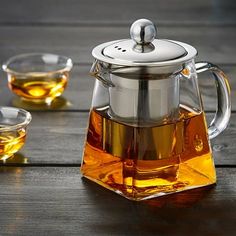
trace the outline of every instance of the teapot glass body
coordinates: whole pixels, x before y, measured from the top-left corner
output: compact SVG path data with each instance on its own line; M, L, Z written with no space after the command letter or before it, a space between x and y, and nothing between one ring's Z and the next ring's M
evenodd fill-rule
M225 85L219 92L219 103L226 112L219 114L219 108L208 132L197 81L197 70L193 60L185 64L180 73L170 74L154 74L152 79L141 79L139 74L136 80L132 74L126 78L120 73L100 71L103 66L100 62L96 61L92 68L92 74L97 77L94 90L88 130L84 152L83 162L81 170L84 176L132 200L140 200L193 188L209 185L216 182L215 170L209 138L218 134L227 125L230 114L230 108L227 100L229 92L223 74L217 67L204 63L197 64L199 72L211 68L215 74L217 83ZM221 127L215 127L220 123Z

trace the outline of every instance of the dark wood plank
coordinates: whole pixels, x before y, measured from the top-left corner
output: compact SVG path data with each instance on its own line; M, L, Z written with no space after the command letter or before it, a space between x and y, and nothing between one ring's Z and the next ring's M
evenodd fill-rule
M5 27L1 26L0 29L1 34L0 41L0 64L11 56L21 53L36 52L48 52L52 53L63 54L72 58L74 62L83 63L91 63L93 60L91 53L92 48L100 43L123 38L129 38L129 26L119 26L113 27L109 26L93 27L68 27L44 27L40 26L14 27ZM206 26L161 26L159 29L159 38L165 38L182 41L191 44L197 48L199 52L198 58L201 60L208 60L217 63L236 63L236 50L235 46L236 36L235 26L230 26L226 27L222 26L214 26L210 27Z
M60 164L70 165L74 164L78 165L81 161L88 117L88 113L70 112L32 112L33 120L29 127L27 140L26 144L19 154L4 163L9 165L16 164L22 164L26 163L39 165L43 164L47 165ZM236 148L234 144L236 141L236 114L232 114L231 123L227 130L218 137L212 140L213 155L215 159L215 163L218 165L236 165L235 155L236 153ZM207 114L207 118L210 120L212 118L212 114Z
M204 0L192 1L179 0L179 1L168 0L164 1L160 0L148 0L144 1L138 0L131 0L127 1L123 0L109 0L111 1L101 0L98 2L94 0L82 0L78 1L74 0L45 0L39 1L21 0L22 1L13 0L9 1L5 0L1 0L0 17L0 23L12 23L21 24L30 23L44 23L48 24L52 23L85 24L117 24L130 22L138 18L150 18L155 21L166 24L235 24L236 20L235 11L236 6L235 1L231 0L225 1L221 0L217 1Z
M218 184L216 187L201 188L150 200L141 202L132 202L87 180L81 179L79 172L79 168L42 168L34 167L24 168L0 167L0 173L1 179L0 186L1 190L0 195L0 210L1 208L0 221L1 235L35 235L36 231L38 235L140 235L160 235L164 236L171 235L206 235L223 236L234 235L235 230L236 192L235 186L236 176L236 169L217 168Z
M89 64L87 65L75 65L71 73L71 77L69 81L68 86L63 95L62 99L58 99L49 107L46 106L32 105L26 103L22 103L15 95L11 93L7 87L7 75L0 71L0 88L1 106L15 106L22 107L28 110L88 110L91 104L92 98L93 87L95 78L90 76L89 72L91 65ZM215 110L217 98L216 97L216 90L215 83L210 74L206 72L199 75L199 80L200 90L202 94L204 105L205 111L213 111ZM233 91L236 91L236 66L221 66L223 71L228 75L232 91L231 95L232 99L232 109L236 111L236 93Z
M79 164L81 161L86 130L88 117L88 113L66 112L32 112L32 117L33 117L31 125L29 126L27 142L21 153L24 158L27 158L27 162L30 164L53 164L51 163L60 164ZM20 155L20 159L16 154L16 162L22 162L22 158ZM9 163L14 163L14 157Z

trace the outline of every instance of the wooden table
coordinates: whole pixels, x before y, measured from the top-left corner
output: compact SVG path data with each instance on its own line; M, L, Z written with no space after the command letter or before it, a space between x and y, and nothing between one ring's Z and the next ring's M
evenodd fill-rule
M32 112L33 119L29 129L29 135L25 147L13 158L0 165L0 235L168 235L235 235L236 225L236 123L236 78L236 2L232 0L200 0L196 1L150 0L110 1L80 0L43 0L39 1L25 0L1 0L0 15L0 64L10 57L19 53L36 52L47 52L61 54L71 57L75 64L68 87L62 98L50 109L35 107L25 107ZM129 37L129 26L135 20L142 17L151 19L158 25L160 38L168 38L186 42L195 46L199 53L198 60L208 60L222 67L229 76L232 90L232 116L230 125L225 132L211 142L218 178L218 186L188 191L142 202L131 202L80 177L80 166L84 139L94 80L88 74L92 61L91 51L94 46L103 42ZM199 80L204 101L207 118L212 119L216 103L214 81L209 79L209 74L205 73ZM0 71L0 105L5 106L19 105L19 100L8 91L6 75Z

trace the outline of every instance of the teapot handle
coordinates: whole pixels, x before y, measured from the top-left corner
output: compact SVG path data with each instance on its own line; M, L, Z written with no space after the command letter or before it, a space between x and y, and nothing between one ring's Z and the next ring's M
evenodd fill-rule
M219 135L227 126L228 125L231 113L231 103L230 92L230 88L227 77L221 69L215 65L208 62L198 62L195 64L197 73L200 73L206 71L211 71L215 80L216 87L217 91L217 96L218 98L216 111L215 115L208 128L208 134L210 139L212 139Z

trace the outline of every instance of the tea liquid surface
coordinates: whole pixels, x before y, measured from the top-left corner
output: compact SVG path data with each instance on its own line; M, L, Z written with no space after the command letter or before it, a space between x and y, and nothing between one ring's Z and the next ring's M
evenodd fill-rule
M139 200L159 196L170 193L212 184L216 182L215 170L208 139L207 130L204 114L195 112L185 107L181 107L179 119L175 122L154 126L140 126L130 125L115 121L108 114L108 109L91 110L87 139L84 151L83 163L81 169L83 175L107 188L112 190L132 200Z
M26 130L24 129L20 129L15 131L11 131L5 132L7 131L1 132L0 133L0 160L4 160L8 158L21 149L25 142L26 134ZM0 127L2 127L1 125Z
M26 100L37 102L44 102L51 101L55 98L61 95L65 88L67 84L68 76L65 72L65 74L61 74L55 77L56 76L51 76L42 75L39 73L35 73L23 78L19 78L16 76L11 75L8 79L10 88L14 93L23 98Z

